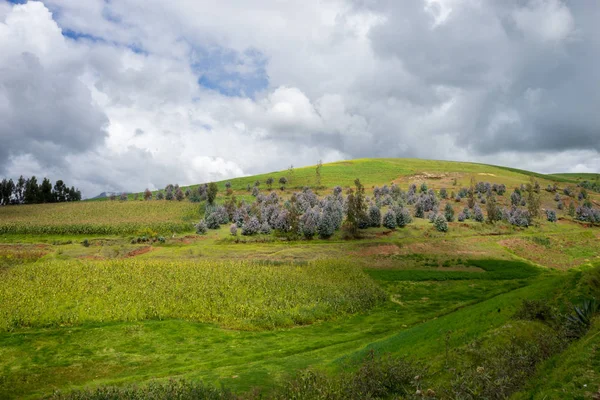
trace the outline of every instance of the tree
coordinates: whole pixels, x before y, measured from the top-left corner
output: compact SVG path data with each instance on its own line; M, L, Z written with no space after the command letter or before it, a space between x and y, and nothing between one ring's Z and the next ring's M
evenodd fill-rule
M539 185L537 181L536 182L532 176L531 180L527 187L527 207L531 218L538 218L540 213L540 207L541 205L539 191Z
M212 182L208 185L207 194L207 200L210 205L214 204L215 199L216 199L218 191L218 187L216 183Z
M289 184L293 184L292 183L294 179L295 172L293 164L292 166L291 164L287 171L287 180Z
M6 205L10 204L12 195L14 190L15 190L15 186L11 178L10 180L3 179L2 183L0 185L0 203L4 205Z
M371 227L380 227L381 225L381 212L379 208L375 205L371 205L369 208L368 212L369 224Z
M49 179L48 178L44 178L41 185L40 186L40 202L45 203L49 203L53 202L52 185Z
M355 190L350 190L347 199L347 214L345 226L345 230L350 236L357 237L359 227L362 221L367 221L366 212L366 208L364 191L364 187L358 178L354 181L355 185Z
M152 193L147 187L144 192L144 200L151 200L152 198Z
M471 177L469 190L468 191L468 206L471 210L474 207L475 203L475 188L476 184L475 179L474 177Z
M272 188L272 184L274 183L274 179L271 177L270 177L266 179L266 183L268 187L269 192Z
M498 212L498 208L495 197L493 195L489 195L487 198L486 206L488 222L493 223L501 219ZM477 215L476 218L477 220Z
M281 190L283 190L285 189L285 185L288 183L288 179L284 176L283 176L279 178L279 183L281 186Z
M446 219L441 215L437 215L434 220L434 225L438 231L443 232L447 232L448 230L448 225Z
M322 162L320 159L316 167L316 186L318 189L321 185L321 178Z
M59 202L63 202L67 200L68 192L68 188L64 183L62 180L57 180L54 186L53 193L54 197L54 201Z
M29 204L34 204L38 202L39 198L39 188L36 177L32 176L31 178L26 180L25 184L24 195L24 203Z
M397 225L397 218L396 214L392 209L388 209L383 218L383 226L391 230L396 229Z
M123 192L124 193L121 193L120 197L120 201L126 201L128 200L128 196L127 193Z
M446 203L445 210L445 214L444 214L447 221L448 222L452 222L454 219L454 215L455 213L453 208L451 204L450 203Z

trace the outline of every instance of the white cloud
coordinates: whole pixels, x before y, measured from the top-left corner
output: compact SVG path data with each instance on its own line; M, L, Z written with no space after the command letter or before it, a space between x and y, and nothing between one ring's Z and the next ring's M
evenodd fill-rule
M140 0L104 1L49 0L18 5L0 4L0 134L4 145L0 150L0 169L12 176L22 173L46 174L79 185L89 197L101 191L137 190L160 187L168 183L188 184L298 166L355 157L399 156L483 161L545 171L598 169L600 119L592 108L600 101L600 73L593 65L600 51L596 39L600 6L595 4L565 3L555 0L484 2L477 0L410 0L399 2L369 2L349 0L282 2L229 0L217 2Z

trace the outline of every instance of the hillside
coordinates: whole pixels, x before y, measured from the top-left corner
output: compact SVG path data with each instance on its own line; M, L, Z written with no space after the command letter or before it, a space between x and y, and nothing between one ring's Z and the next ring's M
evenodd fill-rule
M214 203L164 200L97 201L0 207L0 298L1 398L40 398L61 390L53 399L162 398L160 393L214 390L212 398L235 399L220 389L221 385L251 400L254 389L266 399L311 399L324 392L332 399L408 398L419 391L434 399L469 398L467 393L488 393L488 398L505 398L516 392L526 397L540 393L562 399L559 384L586 395L584 384L597 385L600 368L585 352L585 343L597 343L598 322L564 333L565 319L581 301L600 296L600 219L596 221L600 193L582 191L571 178L547 176L514 169L472 163L395 159L364 159L322 165L321 186L317 187L315 166L295 169L285 190L265 188L268 176L277 180L289 171L233 179L229 195L222 181ZM335 186L353 188L356 177L364 183L368 222L354 237L342 226L348 219L350 198ZM583 371L587 374L573 383L562 377ZM529 202L537 203L539 216L529 215ZM555 376L556 386L545 382L544 376ZM382 383L371 376L394 378ZM260 182L254 194L246 188Z

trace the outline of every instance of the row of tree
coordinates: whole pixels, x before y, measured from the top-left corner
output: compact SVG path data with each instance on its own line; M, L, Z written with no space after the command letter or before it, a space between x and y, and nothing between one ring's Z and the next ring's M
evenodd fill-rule
M19 204L28 204L49 203L73 201L77 201L81 200L81 192L73 186L69 187L65 184L63 180L57 180L53 186L51 182L48 178L44 178L40 184L36 177L25 178L21 175L15 183L12 179L3 179L0 183L0 205Z

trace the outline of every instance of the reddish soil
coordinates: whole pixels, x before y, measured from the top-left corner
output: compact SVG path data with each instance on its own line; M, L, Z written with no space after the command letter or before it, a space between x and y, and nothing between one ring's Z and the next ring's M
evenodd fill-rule
M139 255L147 253L154 250L155 249L151 246L147 246L147 247L140 248L132 251L126 254L125 257L130 258L130 257L134 257Z
M399 253L399 249L397 246L389 244L391 245L380 245L367 247L355 254L362 256L385 255L391 255Z

